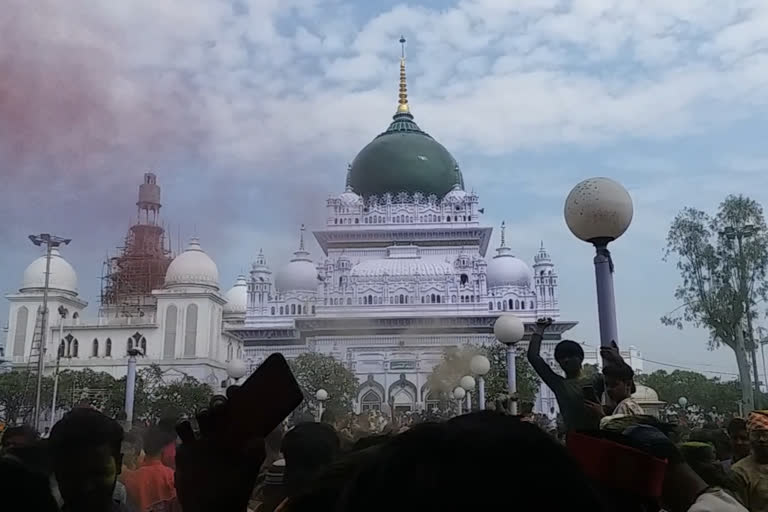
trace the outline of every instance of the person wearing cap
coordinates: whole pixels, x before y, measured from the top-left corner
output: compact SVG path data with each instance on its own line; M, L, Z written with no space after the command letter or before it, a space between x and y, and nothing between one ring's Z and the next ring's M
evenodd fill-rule
M742 501L751 512L768 512L768 410L752 411L747 418L747 427L750 444L750 455L741 460L732 466L733 471L741 481L743 488Z

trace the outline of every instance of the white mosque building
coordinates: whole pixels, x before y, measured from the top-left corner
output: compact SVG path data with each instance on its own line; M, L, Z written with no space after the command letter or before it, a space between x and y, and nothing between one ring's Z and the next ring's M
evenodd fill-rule
M502 223L499 246L488 254L493 229L483 223L478 194L466 190L461 169L449 152L415 123L406 95L405 62L401 61L400 101L390 126L361 150L347 170L345 191L327 200L324 222L313 233L322 253L316 256L308 252L303 225L293 258L274 273L260 252L248 276L240 276L229 292L221 293L218 268L196 238L169 264L161 286L142 302L141 314L122 316L103 306L95 320L85 320L86 302L78 295L76 271L56 249L52 255L49 289L51 320L46 339L59 343L65 368L103 370L117 377L125 375L128 348L140 348L145 354L138 365L160 364L170 375L191 375L217 388L227 380L227 362L244 358L252 371L272 352L280 352L290 359L308 351L332 355L358 375L359 387L354 406L357 411L377 409L390 402L399 410L418 410L438 400L427 384L428 377L449 346L493 344L492 324L501 313L512 313L524 320L528 332L537 318L545 316L556 320L543 345L543 355L551 361L555 344L577 322L561 319L558 296L559 278L554 262L543 244L528 264L509 246ZM15 367L29 363L44 287L45 257L39 257L24 272L18 292L6 295L10 303L6 357ZM542 385L535 409L545 411L556 405L551 391ZM623 355L636 370L643 370L639 352L632 348ZM51 373L57 352L49 345L46 355L46 370ZM598 364L597 350L586 350L586 363ZM147 208L155 213L159 210L159 189ZM66 318L55 315L61 305L69 311ZM154 175L147 175L145 184L154 184Z

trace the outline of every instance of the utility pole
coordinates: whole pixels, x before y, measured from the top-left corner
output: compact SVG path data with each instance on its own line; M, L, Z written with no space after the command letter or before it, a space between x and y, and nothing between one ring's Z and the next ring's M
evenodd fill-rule
M69 311L64 306L60 306L58 310L60 317L59 333L60 337L59 345L56 348L56 354L57 352L56 361L51 410L51 428L55 421L57 405L56 407L60 369L61 356L62 358L64 321Z
M40 429L41 405L42 382L45 360L44 362L48 322L48 297L50 278L50 271L52 248L71 243L71 239L66 239L45 233L38 235L29 235L29 239L35 246L46 246L46 266L44 282L42 312L41 313L41 336L37 369L38 374L37 378L34 413L33 417L34 427L38 432Z

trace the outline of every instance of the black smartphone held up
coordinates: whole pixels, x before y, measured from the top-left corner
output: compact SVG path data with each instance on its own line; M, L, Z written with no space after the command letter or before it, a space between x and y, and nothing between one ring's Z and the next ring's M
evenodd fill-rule
M592 385L582 386L583 395L585 400L589 401L600 404L600 400L597 396L597 393Z
M247 442L254 438L264 437L277 427L303 400L303 394L285 358L280 353L273 353L261 364L229 399L226 409L227 420L225 430L226 438L235 443Z

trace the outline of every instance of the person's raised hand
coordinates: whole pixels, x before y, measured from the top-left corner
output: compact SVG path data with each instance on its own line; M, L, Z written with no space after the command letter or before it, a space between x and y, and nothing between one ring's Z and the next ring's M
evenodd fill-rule
M195 434L189 421L184 421L177 426L177 432L182 442L177 450L175 482L178 498L184 512L245 512L260 468L265 458L264 440L257 437L237 446L224 436L225 409L227 405L227 399L222 396L215 396L211 400L208 408L200 410L196 416L199 428L199 435ZM234 385L227 390L228 395L238 390Z
M552 325L553 319L548 317L546 318L542 317L537 320L535 326L535 330L534 332L540 335L543 335L547 328Z
M605 365L619 365L625 362L624 361L621 355L618 347L615 341L611 341L611 346L604 346L600 348L600 353Z
M603 418L605 415L601 404L587 400L584 400L584 407L588 410L590 414L597 418Z

